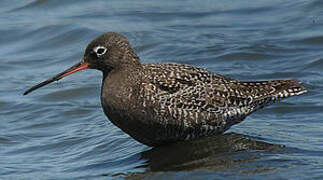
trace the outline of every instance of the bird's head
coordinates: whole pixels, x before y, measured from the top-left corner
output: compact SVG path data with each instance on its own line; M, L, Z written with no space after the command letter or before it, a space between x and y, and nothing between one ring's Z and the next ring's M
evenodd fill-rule
M113 70L116 70L127 67L133 67L140 66L140 62L138 57L134 51L131 47L126 37L120 34L112 32L107 33L103 34L91 41L88 45L81 61L63 72L47 80L32 87L23 93L26 95L35 90L52 82L57 81L69 75L82 70L87 69L96 69L101 71L104 73L108 73Z

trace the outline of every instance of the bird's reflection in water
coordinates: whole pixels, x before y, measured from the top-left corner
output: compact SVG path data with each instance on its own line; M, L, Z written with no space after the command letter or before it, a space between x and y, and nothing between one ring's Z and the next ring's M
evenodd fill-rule
M239 167L245 163L259 159L265 152L269 152L276 151L283 147L282 145L276 145L254 140L242 135L234 133L228 133L228 134L206 137L191 141L180 142L160 147L153 148L142 153L140 157L147 160L145 167L150 169L150 171L178 171L185 170L183 171L198 169L211 169L215 170L220 169L227 169Z

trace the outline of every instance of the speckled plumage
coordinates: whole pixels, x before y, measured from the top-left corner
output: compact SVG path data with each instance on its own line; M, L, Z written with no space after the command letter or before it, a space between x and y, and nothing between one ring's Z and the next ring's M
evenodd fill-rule
M301 86L299 81L291 80L280 80L253 82L243 82L221 76L201 68L183 64L171 63L141 63L138 57L125 37L116 33L105 33L92 41L86 49L83 60L77 67L85 65L90 68L101 70L103 74L103 82L101 92L101 102L105 113L111 122L138 141L150 146L156 146L172 142L191 139L212 134L221 134L232 126L244 120L246 116L259 109L275 102L283 98L301 94L306 92L305 88ZM73 70L68 70L55 77L28 90L25 94L37 88L66 76L65 73Z
M283 98L304 93L306 90L300 86L300 83L294 80L282 80L254 82L242 82L221 76L203 69L183 64L171 63L143 63L144 78L141 86L142 88L140 93L144 106L152 107L154 112L151 118L167 127L170 123L176 127L174 131L169 131L166 137L176 137L175 140L185 140L207 135L223 133L233 125L242 121L249 114L267 105L269 105Z

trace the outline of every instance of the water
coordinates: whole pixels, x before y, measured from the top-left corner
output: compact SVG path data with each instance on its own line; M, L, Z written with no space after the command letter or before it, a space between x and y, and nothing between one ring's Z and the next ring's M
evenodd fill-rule
M264 179L323 179L323 174L323 57L323 4L321 0L226 1L149 1L88 1L28 0L24 1L12 0L1 0L0 5L0 131L0 179L110 179L114 178L155 179ZM195 65L239 80L297 79L305 83L309 93L266 108L250 116L242 123L231 128L226 136L203 138L197 141L181 143L152 149L135 141L109 122L102 112L99 96L100 92L101 74L93 70L84 71L42 88L27 96L21 96L26 89L69 67L79 61L88 42L98 35L108 31L115 31L127 36L143 62L176 62Z

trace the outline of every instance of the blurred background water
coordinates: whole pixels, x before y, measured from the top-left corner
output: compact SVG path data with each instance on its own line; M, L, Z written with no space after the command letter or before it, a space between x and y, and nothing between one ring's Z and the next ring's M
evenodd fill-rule
M193 0L181 1L144 1L64 0L1 0L0 5L0 159L0 179L106 179L119 178L150 179L263 179L323 179L323 8L323 0L307 0L236 1L228 0L198 2ZM97 71L89 70L81 72L45 87L27 96L21 96L25 89L62 71L79 61L87 44L95 37L107 31L119 32L127 36L143 62L178 62L203 67L211 71L241 80L296 79L303 81L309 92L305 95L289 99L264 109L248 117L244 122L231 128L226 136L205 138L194 142L181 143L159 148L151 148L137 142L109 122L101 110L100 97L101 74Z

